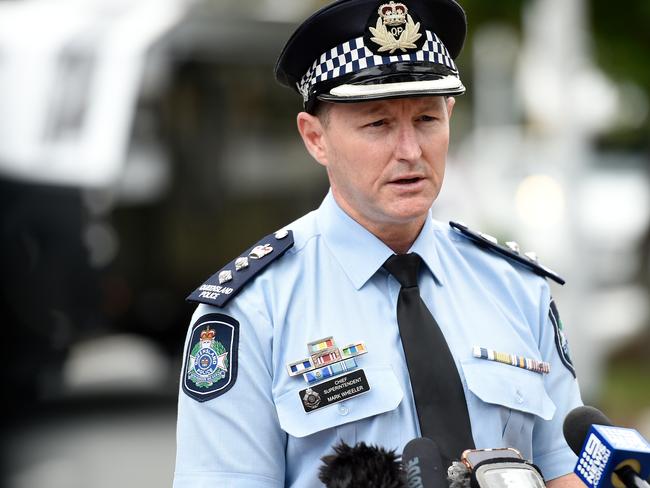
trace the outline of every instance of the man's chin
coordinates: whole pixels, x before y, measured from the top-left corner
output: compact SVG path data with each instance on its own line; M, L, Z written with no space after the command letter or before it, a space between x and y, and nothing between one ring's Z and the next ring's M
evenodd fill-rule
M434 198L426 196L421 195L415 196L398 198L391 206L390 212L397 221L406 222L414 220L418 220L427 215L433 203Z
M430 208L430 206L425 207L419 207L416 209L393 210L387 217L387 223L395 225L406 225L424 222Z

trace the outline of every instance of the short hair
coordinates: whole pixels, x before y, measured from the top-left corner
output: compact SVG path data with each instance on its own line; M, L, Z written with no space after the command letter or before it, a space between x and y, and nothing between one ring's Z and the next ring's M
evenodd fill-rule
M328 126L330 118L330 114L331 108L333 104L329 102L318 101L315 106L313 112L314 116L316 116L324 127Z

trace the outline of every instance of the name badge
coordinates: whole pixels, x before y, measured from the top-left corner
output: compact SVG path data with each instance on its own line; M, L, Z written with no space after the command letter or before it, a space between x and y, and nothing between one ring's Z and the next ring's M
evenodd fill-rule
M315 385L299 391L300 399L305 412L310 413L321 408L358 396L371 390L365 374L362 368L349 373Z

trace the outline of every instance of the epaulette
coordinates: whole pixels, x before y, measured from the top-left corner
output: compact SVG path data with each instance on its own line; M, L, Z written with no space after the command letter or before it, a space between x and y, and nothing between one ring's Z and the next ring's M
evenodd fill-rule
M187 301L207 304L222 307L239 292L244 288L249 281L274 261L281 257L284 253L294 245L293 232L288 230L281 230L265 237L238 257L230 262L206 281L186 298Z
M519 247L517 243L512 241L505 243L505 246L500 244L496 238L487 234L473 231L465 225L461 223L450 221L449 223L451 227L480 247L491 250L502 256L518 263L524 266L539 275L553 280L561 285L565 285L565 280L548 268L540 264L536 254L532 252L520 253Z

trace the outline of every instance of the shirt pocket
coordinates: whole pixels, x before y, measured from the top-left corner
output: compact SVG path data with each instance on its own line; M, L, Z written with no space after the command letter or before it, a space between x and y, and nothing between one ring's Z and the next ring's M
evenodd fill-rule
M470 412L475 412L471 419L477 445L482 444L482 447L496 447L501 446L514 447L520 450L525 458L532 459L532 441L533 429L536 419L551 420L557 408L546 391L542 374L498 362L476 359L460 362L470 395L468 402L470 406Z
M346 400L342 402L321 408L309 413L305 413L298 393L308 386L305 382L301 382L299 386L284 393L275 400L276 409L281 428L288 434L294 437L301 438L329 429L334 428L391 411L397 408L403 397L402 389L397 378L390 365L382 366L368 366L363 368L370 387L369 391L358 396Z

